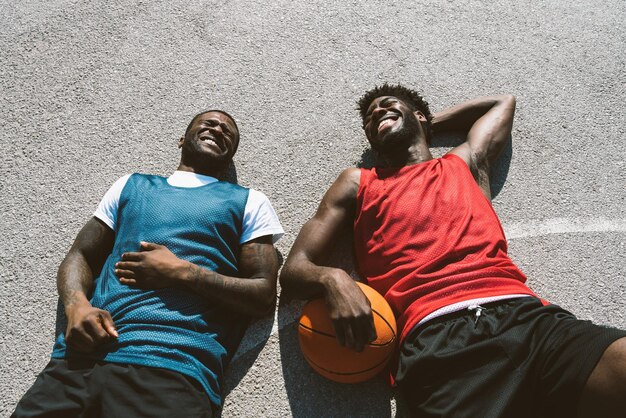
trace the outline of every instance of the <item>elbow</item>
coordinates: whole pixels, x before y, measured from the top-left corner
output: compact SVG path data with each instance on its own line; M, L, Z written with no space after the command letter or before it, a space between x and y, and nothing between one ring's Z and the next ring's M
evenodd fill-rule
M275 291L261 299L255 309L251 312L252 316L258 318L266 316L273 314L276 308L276 304L277 296Z
M296 299L301 299L303 295L299 295L302 286L298 286L299 277L301 277L298 272L298 263L293 261L293 259L288 259L281 271L279 279L281 290L281 295L280 297L281 301L290 301Z
M285 291L289 287L291 275L291 271L289 262L287 262L283 267L280 273L279 278L279 283L282 291Z
M500 95L500 100L509 106L513 107L513 109L516 105L516 97L512 94L505 94L501 96Z
M292 259L288 259L282 269L279 278L279 282L283 293L289 294L293 289L295 279L298 277L297 270L297 263Z
M258 318L270 315L275 311L277 298L277 292L275 286L268 287L257 294L257 297L253 304L250 304L248 313L252 316Z

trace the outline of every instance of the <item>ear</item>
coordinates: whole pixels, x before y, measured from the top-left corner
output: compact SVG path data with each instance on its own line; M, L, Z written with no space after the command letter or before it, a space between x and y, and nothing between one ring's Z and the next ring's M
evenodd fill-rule
M424 114L420 111L415 111L414 113L417 119L421 122L427 122L427 119Z
M179 149L183 146L184 142L184 135L182 138L181 136L178 142L178 147Z

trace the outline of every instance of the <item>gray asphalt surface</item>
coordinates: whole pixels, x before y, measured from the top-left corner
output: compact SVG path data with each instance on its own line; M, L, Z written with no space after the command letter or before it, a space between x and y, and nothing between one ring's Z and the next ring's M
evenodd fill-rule
M434 111L479 95L510 92L519 98L511 149L500 164L494 206L509 236L511 256L527 274L532 289L584 318L626 328L626 154L624 147L626 125L625 4L622 0L592 1L366 1L325 2L259 1L0 1L0 136L4 154L1 172L0 263L0 415L7 417L49 358L54 335L57 304L55 271L80 227L88 220L102 195L119 176L136 171L167 175L176 168L179 154L175 145L193 114L216 106L232 113L238 120L243 138L235 163L238 183L266 192L280 216L287 234L277 247L285 257L301 225L311 216L324 191L344 167L356 165L366 145L354 103L364 91L383 82L400 82L423 91ZM402 404L381 379L351 387L327 382L309 369L299 352L293 323L299 304L282 306L276 317L257 321L246 337L229 370L224 416L402 416Z

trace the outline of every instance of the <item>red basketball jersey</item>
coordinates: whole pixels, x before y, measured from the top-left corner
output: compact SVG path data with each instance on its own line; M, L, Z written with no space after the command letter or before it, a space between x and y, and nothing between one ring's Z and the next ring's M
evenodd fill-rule
M384 295L397 317L401 340L426 315L445 306L471 299L513 294L535 295L525 284L526 277L507 256L507 245L503 230L490 202L482 193L465 162L453 153L440 158L407 167L362 169L357 198L357 209L354 227L354 243L358 271L368 284Z

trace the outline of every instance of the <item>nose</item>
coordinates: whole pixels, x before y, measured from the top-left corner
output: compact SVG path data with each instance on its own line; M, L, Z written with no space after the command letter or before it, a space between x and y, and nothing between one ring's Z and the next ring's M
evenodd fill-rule
M222 129L219 120L215 119L206 119L205 123L211 132L217 132L222 133Z
M373 120L377 120L384 115L387 111L388 110L387 107L377 104L375 108L372 112L372 118Z
M377 117L386 112L386 109L382 107L379 105L378 104L372 113L373 118L374 117Z

